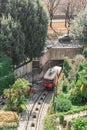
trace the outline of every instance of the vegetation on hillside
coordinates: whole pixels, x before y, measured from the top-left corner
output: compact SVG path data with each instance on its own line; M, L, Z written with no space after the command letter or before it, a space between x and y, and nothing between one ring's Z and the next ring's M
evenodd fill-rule
M60 78L58 82L57 90L57 94L54 99L54 103L53 101L51 102L52 104L49 109L48 111L48 115L49 115L47 120L49 119L50 121L51 117L49 114L54 114L53 115L53 120L55 117L54 123L56 126L55 119L58 123L57 122L57 126L60 122L65 126L64 121L64 116L68 114L72 114L81 112L82 111L86 111L87 109L87 86L86 82L87 76L87 60L84 55L78 55L72 59L70 59L67 57L65 58L63 66L63 70ZM79 125L80 119L77 119L72 121L72 126L71 130L77 130L76 128L80 126L81 129L83 125L84 128L85 128L86 122L84 125L82 120L81 125ZM59 118L59 121L57 121L56 117L57 118ZM50 113L50 110L52 110L52 112ZM50 127L54 128L50 125L49 127ZM44 124L46 128L47 128L45 124ZM63 130L67 130L66 128ZM86 55L86 50L85 53ZM84 118L83 120L85 120ZM54 129L56 130L56 128Z
M86 93L85 89L86 89L85 85L86 87L86 76L87 70L86 72L87 68L86 69L87 60L81 55L77 55L74 59L70 59L68 58L64 60L63 71L61 79L60 79L58 88L60 87L63 93L70 99L72 103L77 104L75 103L79 104L83 104L86 103ZM85 91L85 93L83 92Z
M12 88L6 89L5 88L4 93L7 99L6 105L4 107L5 110L14 111L18 112L18 113L23 111L26 107L26 100L27 92L29 89L29 85L30 85L28 81L22 78L20 78L16 80L15 83L10 87Z
M77 39L80 43L84 44L83 43L87 44L87 8L84 9L86 10L82 10L78 15L72 22L71 26L70 31L73 36L76 41Z
M73 120L72 120L71 124L72 122L72 129L70 130L86 130L87 128L87 119L83 117L79 117L77 118Z

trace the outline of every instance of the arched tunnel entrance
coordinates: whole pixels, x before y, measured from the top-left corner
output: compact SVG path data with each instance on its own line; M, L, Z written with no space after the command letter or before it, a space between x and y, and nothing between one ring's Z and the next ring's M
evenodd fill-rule
M64 60L49 60L49 62L48 60L46 64L45 62L45 64L41 69L44 73L50 68L54 66L61 66L62 68Z

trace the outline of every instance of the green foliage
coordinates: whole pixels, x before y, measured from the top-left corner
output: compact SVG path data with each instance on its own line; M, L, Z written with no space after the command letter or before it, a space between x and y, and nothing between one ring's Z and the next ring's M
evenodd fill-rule
M12 71L12 65L11 67L12 63L12 62L11 58L7 57L2 57L4 58L0 58L0 77L1 77L9 73L9 71Z
M84 104L85 103L87 99L83 96L82 95L80 91L80 88L78 87L76 87L72 89L70 93L70 99L72 103L77 104Z
M59 115L59 120L60 124L63 124L64 120L64 115L62 114Z
M65 93L68 92L69 87L69 83L68 78L67 79L64 75L63 77L62 87L62 91Z
M75 39L82 43L82 42L86 44L87 44L87 18L86 20L87 14L87 8L86 8L80 12L78 16L74 19L71 25L71 27L70 31L72 34L74 38Z
M64 73L67 78L68 76L68 74L71 68L70 64L69 63L69 59L67 58L64 59L63 68L63 73Z
M87 57L87 46L85 47L84 48L83 53L86 59Z
M79 117L75 119L72 121L72 130L87 130L87 119L86 119L82 117Z
M67 86L68 85L64 84L63 84L62 88L63 86L62 90L63 92L67 92Z
M84 57L81 55L77 55L73 60L65 59L66 60L63 66L65 67L63 67L64 69L64 74L62 76L62 80L61 78L62 82L62 86L61 87L63 92L66 93L66 92L69 93L71 101L73 102L71 103L75 103L79 104L86 103L87 95L86 87L87 85L86 78L87 80L87 62L86 58L84 61ZM71 68L69 72L67 68L66 66L67 66L70 65ZM83 84L84 86L84 87L82 86ZM68 65L67 64L68 62Z
M7 17L5 16L2 17L1 22L1 31L2 33L0 35L0 52L1 52L0 54L1 56L6 55L12 58L13 59L13 63L17 62L15 63L17 64L23 61L25 56L24 54L25 38L24 33L22 31L21 26L19 22L14 20L12 16L11 16L9 13Z
M18 129L14 127L12 128L0 128L0 130L16 130Z
M54 33L50 34L47 35L48 40L53 39L57 39L57 35Z
M81 81L82 84L83 80L84 82L87 77L86 72L87 74L87 59L85 59L85 61L81 63L78 67L77 71L76 72L76 83L78 80L82 80Z
M72 105L69 99L66 98L62 96L57 96L55 100L56 107L56 111L61 112L66 112L71 109Z
M25 107L25 102L26 102L25 98L27 94L27 90L29 89L29 82L27 80L23 79L20 79L20 78L16 80L15 83L10 87L12 88L6 89L5 88L4 93L7 98L7 102L5 107L8 111L9 110L20 112L24 110L26 106Z
M49 116L45 118L44 125L44 130L57 130L56 125L55 119L53 117L49 117Z
M3 93L3 90L10 87L11 86L8 86L13 84L15 79L14 80L14 75L11 71L8 75L4 76L1 78L0 79L0 93Z
M87 84L87 58L78 68L76 75L76 86L79 87L80 92L86 99L87 95L87 90L86 92Z
M73 108L69 111L65 113L66 116L67 114L75 114L75 113L78 113L83 111L87 111L87 106L80 106L79 104L78 107L73 106ZM76 105L77 106L77 104ZM75 108L74 107L75 107Z
M0 93L3 93L3 91L5 88L9 88L10 87L8 86L13 84L15 79L14 78L14 74L12 70L12 60L8 57L4 57L0 59Z
M10 56L13 60L14 65L15 64L18 64L25 61L27 58L28 57L31 61L33 57L37 57L41 56L43 49L44 49L47 32L48 21L48 17L41 0L36 1L34 0L17 0L19 1L11 0L12 1L7 0L5 3L5 13L2 8L1 10L3 13L2 17L1 18L1 22L0 31L1 29L0 38L0 55L6 55Z

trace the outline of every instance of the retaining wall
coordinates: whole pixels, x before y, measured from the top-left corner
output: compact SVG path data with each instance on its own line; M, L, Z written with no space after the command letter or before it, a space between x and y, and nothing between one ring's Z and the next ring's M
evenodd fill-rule
M56 47L55 48L53 47L51 48L50 48L43 54L44 55L39 58L40 69L41 67L44 72L50 67L52 67L50 65L51 61L56 60L64 60L64 57L67 57L72 58L76 56L78 54L82 54L83 48L81 47L60 47L62 48L58 47L60 48ZM25 65L21 67L20 67L15 70L14 71L16 77L19 77L28 73L32 71L32 62L30 62Z
M53 48L54 47L50 48L40 59L40 62L41 66L45 66L43 65L47 64L48 61L53 60L64 60L65 57L73 58L74 57L78 54L82 54L83 48L81 47L77 48L79 47L63 47L59 48L61 47L57 48L59 47L55 48L57 47Z

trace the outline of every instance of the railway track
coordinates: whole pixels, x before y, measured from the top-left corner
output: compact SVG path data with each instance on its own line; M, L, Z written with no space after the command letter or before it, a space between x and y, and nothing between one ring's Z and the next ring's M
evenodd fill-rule
M50 100L52 96L52 91L48 91L44 89L42 89L39 85L39 88L35 90L35 92L32 96L30 101L29 102L27 106L27 110L26 115L27 115L26 117L24 113L25 118L24 116L19 124L18 130L44 130L42 129L44 116L46 115L47 110Z
M43 114L45 115L46 110L44 110L48 108L45 108L46 105L46 101L47 103L50 96L51 98L51 93L53 93L46 90L43 90L37 99L35 103L34 103L29 115L28 123L26 129L27 130L33 130L31 129L36 130L41 130L42 126Z
M47 109L49 104L47 106L47 103L49 103L51 98L52 96L52 92L48 92L48 93L45 98L40 108L40 109L37 120L36 124L37 122L35 130L43 130L43 124L44 118L46 115Z

